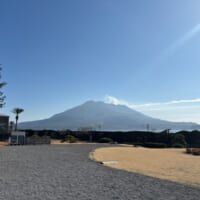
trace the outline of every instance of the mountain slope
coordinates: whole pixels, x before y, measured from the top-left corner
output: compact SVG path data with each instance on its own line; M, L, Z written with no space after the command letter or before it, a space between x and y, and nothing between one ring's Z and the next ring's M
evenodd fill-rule
M88 101L88 102L61 113L55 115L47 119L29 122L24 122L19 124L19 127L23 129L58 129L56 130L67 129L76 130L81 127L93 127L93 129L106 130L110 131L119 130L145 130L148 123L151 129L165 129L169 128L174 129L183 129L187 130L200 128L200 125L193 123L182 123L170 122L153 118L145 115L141 113L122 105L114 105L101 102Z

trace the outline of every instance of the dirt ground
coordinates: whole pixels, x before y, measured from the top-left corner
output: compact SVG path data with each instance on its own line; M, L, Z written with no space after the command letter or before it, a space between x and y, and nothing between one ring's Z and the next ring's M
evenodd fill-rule
M172 181L200 187L200 156L195 156L185 153L185 149L150 149L138 147L139 148L129 147L112 147L108 148L101 148L94 151L91 155L92 159L99 161L116 161L105 164L106 165L113 168L121 169L146 175Z
M0 141L0 147L7 146L8 144L8 142L4 142Z

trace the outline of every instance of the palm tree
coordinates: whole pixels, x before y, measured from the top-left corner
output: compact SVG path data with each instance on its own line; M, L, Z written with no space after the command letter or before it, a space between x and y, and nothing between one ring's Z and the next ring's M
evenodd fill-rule
M19 118L19 114L23 112L25 110L21 108L14 108L12 112L15 114L16 114L15 120L16 119L15 127L15 131L17 131L18 120Z

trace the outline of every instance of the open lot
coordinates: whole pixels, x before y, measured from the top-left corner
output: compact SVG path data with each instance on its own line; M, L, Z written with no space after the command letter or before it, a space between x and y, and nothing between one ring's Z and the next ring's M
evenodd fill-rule
M0 200L61 200L65 199L70 200L151 200L164 200L168 199L175 200L199 200L200 192L199 188L184 185L149 177L146 176L106 167L89 159L89 154L97 148L108 147L108 145L100 144L81 144L79 145L70 144L66 145L49 145L9 146L0 148Z
M154 149L127 147L116 147L112 148L105 148L97 149L92 155L95 160L100 161L117 161L112 163L113 162L106 164L113 168L127 170L127 171L139 173L150 176L168 180L182 183L196 186L200 188L200 176L199 178L200 170L200 156L195 156L185 153L185 149Z

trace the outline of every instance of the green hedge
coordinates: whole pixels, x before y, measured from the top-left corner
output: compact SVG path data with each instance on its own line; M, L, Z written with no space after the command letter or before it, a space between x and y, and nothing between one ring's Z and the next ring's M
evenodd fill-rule
M110 138L104 137L105 138L100 138L99 143L112 143L114 141Z
M176 143L172 145L174 146L172 147L177 148L185 148L185 145L184 144Z
M152 143L148 142L150 143L144 143L143 145L144 147L153 148L165 148L168 146L166 144L162 143Z

